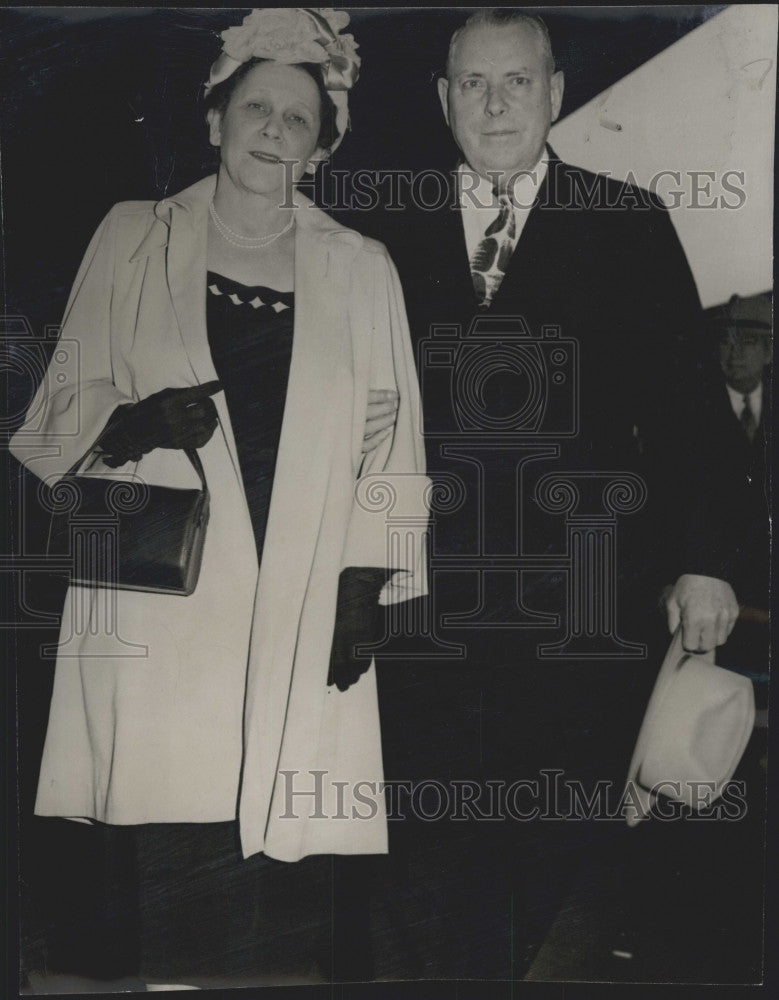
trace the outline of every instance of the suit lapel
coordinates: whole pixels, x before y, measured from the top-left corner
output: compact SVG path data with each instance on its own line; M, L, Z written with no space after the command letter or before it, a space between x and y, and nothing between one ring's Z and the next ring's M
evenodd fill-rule
M461 308L476 310L477 302L465 241L462 217L459 202L457 183L457 171L448 174L449 186L447 202L439 212L429 216L428 243L431 260L424 263L425 269L432 266L442 285L438 295Z
M468 290L467 298L472 304L476 305L476 296L473 286L473 279L465 241L462 216L457 199L457 193L454 176L452 176L452 189L448 203L441 218L440 247L447 270L459 287ZM458 205L458 207L448 207L451 205Z
M562 163L551 148L547 147L548 170L538 190L534 204L526 219L523 229L511 258L500 286L495 295L491 308L496 311L507 308L516 310L515 301L527 287L526 278L529 268L534 268L539 259L545 261L550 251L548 239L544 236L549 215L544 209L545 205L554 205L558 196L559 182L559 172L562 168ZM561 214L552 211L552 216Z

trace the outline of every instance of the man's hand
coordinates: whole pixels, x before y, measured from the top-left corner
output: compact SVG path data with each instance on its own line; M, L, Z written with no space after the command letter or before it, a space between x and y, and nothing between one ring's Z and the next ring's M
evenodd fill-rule
M383 390L370 389L368 393L368 402L362 452L367 453L373 451L391 432L396 420L399 396L395 390Z
M679 578L665 601L670 632L674 634L681 621L682 629L682 645L686 652L706 652L725 643L739 614L739 606L733 589L726 581L701 575L684 574Z

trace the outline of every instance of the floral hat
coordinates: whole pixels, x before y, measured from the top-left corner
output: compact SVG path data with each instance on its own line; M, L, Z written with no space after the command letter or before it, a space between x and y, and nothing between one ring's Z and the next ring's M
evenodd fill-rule
M321 67L324 85L335 105L338 135L331 147L331 152L339 145L349 125L348 92L357 80L361 61L356 52L357 46L351 34L339 35L351 20L346 12L332 9L288 8L254 9L240 25L229 28L220 34L224 44L222 52L211 68L205 92L230 77L240 65L253 58L264 58L285 64L314 63Z

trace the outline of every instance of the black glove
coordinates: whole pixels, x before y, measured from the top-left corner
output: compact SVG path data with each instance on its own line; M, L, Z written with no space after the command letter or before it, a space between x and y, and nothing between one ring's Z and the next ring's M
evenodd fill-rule
M378 603L379 593L392 574L383 568L361 567L349 567L340 572L335 624L327 686L335 684L340 691L344 691L358 680L361 675L368 670L372 659L370 655L359 657L355 656L355 647L378 643L384 634L385 608Z
M103 453L105 464L114 469L130 461L139 461L143 455L159 447L177 449L202 447L211 437L218 423L216 408L211 396L222 390L221 382L215 380L198 386L183 388L168 388L156 393L137 403L121 405L115 410L97 444Z

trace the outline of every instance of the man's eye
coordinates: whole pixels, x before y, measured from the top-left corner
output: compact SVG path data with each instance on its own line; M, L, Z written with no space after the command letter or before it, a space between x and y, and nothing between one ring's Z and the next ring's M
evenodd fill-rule
M481 89L483 86L483 81L479 79L474 78L463 81L462 86L463 90L468 90Z
M524 85L529 82L528 78L524 76L517 76L510 78L510 85L515 87Z

